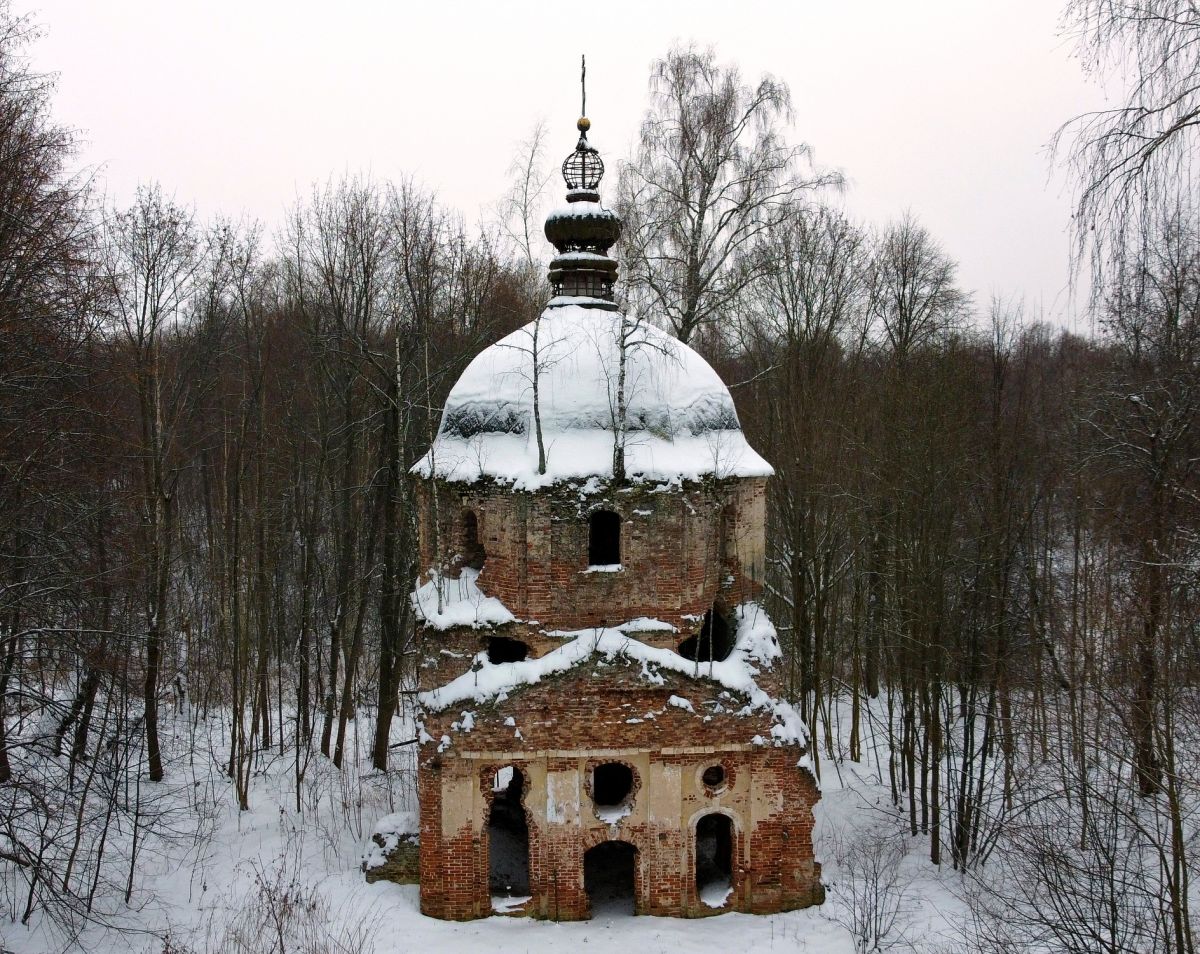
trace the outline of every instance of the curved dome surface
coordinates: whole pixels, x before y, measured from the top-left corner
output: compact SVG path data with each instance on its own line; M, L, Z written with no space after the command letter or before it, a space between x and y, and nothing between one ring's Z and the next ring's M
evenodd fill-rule
M624 318L619 312L581 306L558 298L534 321L487 348L470 363L448 396L438 434L430 450L414 467L415 473L459 482L491 477L520 489L533 489L567 479L611 478L617 429L621 342L625 340L626 473L629 478L662 481L698 480L705 477L769 476L774 470L750 447L741 430L729 391L709 364L693 350L656 328ZM547 472L539 475L534 409L535 376Z

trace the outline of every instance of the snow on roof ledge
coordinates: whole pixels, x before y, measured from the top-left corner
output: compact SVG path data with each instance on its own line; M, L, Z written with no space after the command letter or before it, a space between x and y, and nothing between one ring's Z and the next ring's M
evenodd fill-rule
M760 668L768 668L781 656L775 629L764 609L751 601L736 607L737 628L734 649L724 661L698 663L686 659L672 650L652 647L627 635L619 628L597 628L550 634L571 639L567 643L541 657L513 663L491 664L485 651L475 656L470 670L445 685L418 695L418 702L426 711L438 712L465 701L483 702L497 699L516 688L537 683L544 678L569 671L595 655L627 658L642 663L642 677L651 682L662 681L656 670L663 669L696 679L709 679L746 699L748 710L771 713L773 721L769 740L756 735L753 741L765 745L806 744L809 736L799 714L788 702L771 697L755 680Z

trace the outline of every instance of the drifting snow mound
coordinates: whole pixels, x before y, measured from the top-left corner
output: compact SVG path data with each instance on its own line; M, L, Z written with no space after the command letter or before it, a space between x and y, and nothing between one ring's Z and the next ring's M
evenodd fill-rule
M516 618L498 598L486 596L477 586L479 570L463 567L457 580L435 574L432 579L414 590L412 600L419 618L435 629L442 630L460 626L483 628L513 622Z
M413 467L414 473L462 482L489 477L526 491L576 477L611 477L617 416L621 342L625 341L626 472L629 477L663 481L696 480L706 477L770 476L773 469L749 446L741 430L730 393L709 363L686 345L644 322L636 323L619 313L556 300L539 318L486 349L471 362L448 396L439 432L429 452ZM535 370L547 473L537 474L538 454L533 397Z

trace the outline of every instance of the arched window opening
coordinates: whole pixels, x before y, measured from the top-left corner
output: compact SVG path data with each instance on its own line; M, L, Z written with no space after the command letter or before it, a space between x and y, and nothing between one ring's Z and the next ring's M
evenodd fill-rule
M621 564L620 531L621 520L619 515L614 512L606 510L592 512L589 519L589 536L588 561L590 566L614 566Z
M685 658L695 662L722 661L728 657L734 646L734 640L728 620L715 603L706 613L700 632L684 640L678 647L679 654Z
M731 820L727 815L715 813L700 817L696 827L695 863L696 867L696 884L699 898L702 903L711 908L724 907L732 891L733 828Z
M490 636L487 650L489 662L493 664L511 663L524 661L528 655L529 648L527 644L519 640L502 636Z
M588 850L584 856L584 885L589 901L592 917L636 914L636 849L629 843L617 841L605 841Z
M479 534L478 518L472 510L464 510L462 514L461 527L460 550L461 561L463 566L478 570L482 568L486 559L486 551L480 539Z
M521 801L525 786L525 776L516 766L506 766L497 772L492 781L493 796L488 823L489 869L489 885L492 896L501 899L529 895L529 835L527 819Z
M597 764L593 770L592 786L593 800L598 808L611 808L625 805L632 793L634 779L632 769L628 766L619 762Z

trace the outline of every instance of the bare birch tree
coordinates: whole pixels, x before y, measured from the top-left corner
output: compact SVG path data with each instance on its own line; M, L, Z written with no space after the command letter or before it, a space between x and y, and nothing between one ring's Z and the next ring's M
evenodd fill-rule
M750 254L757 240L784 215L786 207L802 195L841 183L838 174L811 172L809 147L787 144L783 130L792 113L789 87L769 75L748 85L736 67L718 63L713 49L678 46L651 67L651 106L643 121L635 156L621 167L618 205L623 221L622 257L626 265L631 299L636 307L661 316L679 339L687 343L702 326L727 312L756 275L758 260Z
M1193 206L1197 187L1196 155L1200 142L1200 9L1190 0L1068 0L1064 15L1064 30L1076 40L1078 55L1086 71L1099 81L1119 84L1121 105L1081 115L1061 126L1052 142L1055 153L1065 159L1076 180L1074 227L1077 259L1090 254L1094 294L1103 294L1104 272L1138 250L1140 237L1154 229L1163 209L1180 201Z

